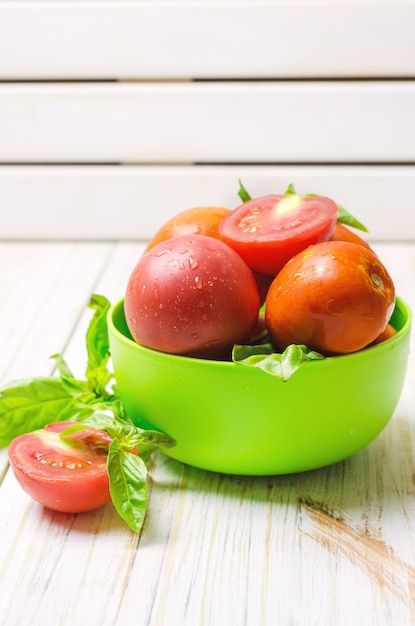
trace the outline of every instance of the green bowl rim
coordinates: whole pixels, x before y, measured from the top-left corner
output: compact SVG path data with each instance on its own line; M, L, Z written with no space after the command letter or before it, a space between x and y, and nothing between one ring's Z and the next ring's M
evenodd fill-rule
M229 367L239 365L232 361L211 360L168 353L154 350L138 343L133 339L126 336L118 329L113 321L113 317L118 310L124 305L124 299L123 297L110 306L107 315L107 323L113 334L126 345L150 354L157 353L167 360L171 359L196 363L211 363L217 366ZM397 296L396 298L394 312L398 310L405 316L405 321L401 329L394 335L388 339L380 343L368 346L362 350L352 353L325 357L322 361L316 361L312 363L315 365L328 361L336 360L355 357L363 352L371 351L372 352L381 350L386 346L395 341L410 331L412 320L412 312L410 306L402 298Z

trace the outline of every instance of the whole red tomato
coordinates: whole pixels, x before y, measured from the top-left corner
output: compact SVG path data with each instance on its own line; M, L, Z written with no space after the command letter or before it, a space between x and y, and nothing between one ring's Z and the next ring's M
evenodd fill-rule
M259 307L259 294L253 274L241 257L222 241L203 235L175 237L158 244L145 253L134 268L127 285L124 304L127 324L134 339L142 345L165 352L204 358L224 358L235 343L243 342L252 332L257 322Z
M177 236L192 235L199 234L218 238L218 230L219 224L226 215L230 213L230 209L219 207L197 207L188 209L177 214L170 219L157 231L148 244L146 250L148 250L161 242Z
M338 206L333 200L320 196L303 196L294 194L270 195L250 200L232 211L219 223L219 234L222 240L235 249L252 269L263 274L275 276L290 258L311 244L331 239L335 228L338 214Z
M291 259L276 277L268 292L265 306L266 324L273 344L281 351L291 344L302 344L325 355L343 354L353 352L363 348L375 340L385 329L394 309L395 293L393 281L385 268L373 251L358 244L338 241L330 241L313 245Z

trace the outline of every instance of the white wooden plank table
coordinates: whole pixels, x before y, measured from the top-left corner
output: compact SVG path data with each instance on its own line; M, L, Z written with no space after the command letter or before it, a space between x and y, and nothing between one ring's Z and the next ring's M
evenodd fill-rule
M233 625L348 626L411 626L415 621L415 362L413 338L408 373L401 401L392 420L379 438L353 457L330 467L302 474L271 477L234 477L197 470L157 454L151 472L151 491L148 514L141 536L132 534L109 505L91 513L77 515L50 513L34 502L20 489L7 465L5 451L1 454L0 521L0 625L5 626L105 625L110 626L199 626ZM85 307L91 292L102 293L113 301L122 295L128 275L144 246L138 242L4 242L0 242L0 382L51 372L50 354L62 350L76 373L82 373L85 361L84 336L90 313ZM373 243L394 278L398 293L415 309L415 243Z

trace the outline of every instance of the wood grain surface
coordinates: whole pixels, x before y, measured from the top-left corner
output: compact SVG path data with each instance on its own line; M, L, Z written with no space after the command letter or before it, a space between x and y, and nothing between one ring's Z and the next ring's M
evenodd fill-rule
M0 457L0 623L4 626L94 625L119 626L133 623L138 626L252 625L339 626L411 626L415 620L415 362L412 348L404 391L392 421L378 438L355 456L332 466L295 475L252 478L216 474L185 466L160 454L155 456L150 475L150 504L142 534L130 533L110 504L89 514L67 515L50 512L35 503L20 489L8 467L5 449ZM136 242L0 242L0 301L0 383L53 371L50 355L61 350L76 373L82 374L85 363L84 338L89 316L86 306L90 293L102 293L112 301L122 296L128 276L144 246ZM415 306L415 245L410 243L378 243L375 248L393 276L399 295Z

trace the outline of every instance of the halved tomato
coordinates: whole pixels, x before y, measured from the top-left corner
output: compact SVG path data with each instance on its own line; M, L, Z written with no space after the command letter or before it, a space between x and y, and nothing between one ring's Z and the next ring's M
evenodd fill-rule
M321 196L305 196L293 194L269 195L247 201L224 218L219 225L219 235L226 243L237 251L251 269L266 274L275 276L290 258L310 245L331 239L335 229L338 212L338 206L332 199Z
M49 424L44 428L16 437L9 445L8 454L11 466L19 484L34 500L51 509L67 513L78 513L92 510L103 505L111 500L106 462L108 449L111 439L106 432L89 427L71 434L65 439L59 435L74 423L66 421Z

